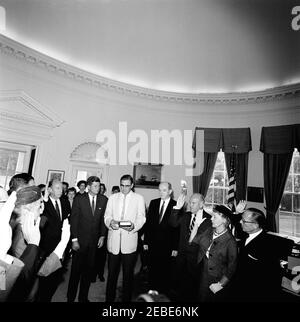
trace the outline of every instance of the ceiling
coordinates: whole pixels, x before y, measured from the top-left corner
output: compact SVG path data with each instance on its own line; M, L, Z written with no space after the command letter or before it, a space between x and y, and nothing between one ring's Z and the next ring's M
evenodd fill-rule
M299 4L299 0L109 0L0 0L0 5L4 7L6 12L6 28L2 33L11 38L54 58L104 77L123 82L148 88L183 93L210 93L255 91L300 82L300 31L294 31L291 26L291 22L294 17L291 13L293 7Z

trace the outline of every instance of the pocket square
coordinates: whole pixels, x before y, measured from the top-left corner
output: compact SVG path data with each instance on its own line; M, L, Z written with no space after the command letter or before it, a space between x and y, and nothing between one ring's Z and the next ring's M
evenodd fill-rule
M257 261L258 259L254 257L249 254L247 255L252 259Z

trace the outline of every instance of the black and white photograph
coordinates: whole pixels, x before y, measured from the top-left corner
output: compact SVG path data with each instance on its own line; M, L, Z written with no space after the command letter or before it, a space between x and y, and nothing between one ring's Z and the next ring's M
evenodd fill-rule
M259 303L280 310L287 304L300 303L300 0L0 0L0 300L10 316L24 312L4 303L50 303L49 314L57 312L52 303L64 303L60 308L71 319L82 314L87 321L109 318L142 319L150 318L198 318L206 310L222 314L221 303L232 316L240 304L249 312Z

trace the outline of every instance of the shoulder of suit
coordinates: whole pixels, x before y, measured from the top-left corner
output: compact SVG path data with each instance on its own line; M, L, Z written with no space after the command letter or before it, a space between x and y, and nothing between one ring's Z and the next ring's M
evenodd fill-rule
M138 199L144 200L144 197L140 194L133 192L132 191L132 196L133 196Z
M107 202L108 198L108 197L104 195L98 194L97 198L98 197L100 198L98 199L106 200Z

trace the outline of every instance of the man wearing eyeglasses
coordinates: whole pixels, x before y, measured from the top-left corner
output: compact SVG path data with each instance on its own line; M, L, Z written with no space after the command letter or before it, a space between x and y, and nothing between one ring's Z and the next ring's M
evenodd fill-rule
M133 178L129 175L123 175L120 180L120 186L121 192L111 195L108 201L104 218L105 224L108 229L107 250L108 248L108 274L106 292L106 302L114 302L116 294L116 289L121 263L123 271L123 279L122 302L130 302L132 294L134 268L136 257L136 253L138 242L138 232L142 227L146 221L145 212L145 204L143 196L132 191L133 187Z
M280 264L276 250L272 242L271 236L264 231L265 221L265 215L261 210L254 208L248 208L243 214L240 222L243 230L247 235L241 244L236 278L233 289L233 296L236 301L271 301L276 300L280 291L281 279L280 268Z

